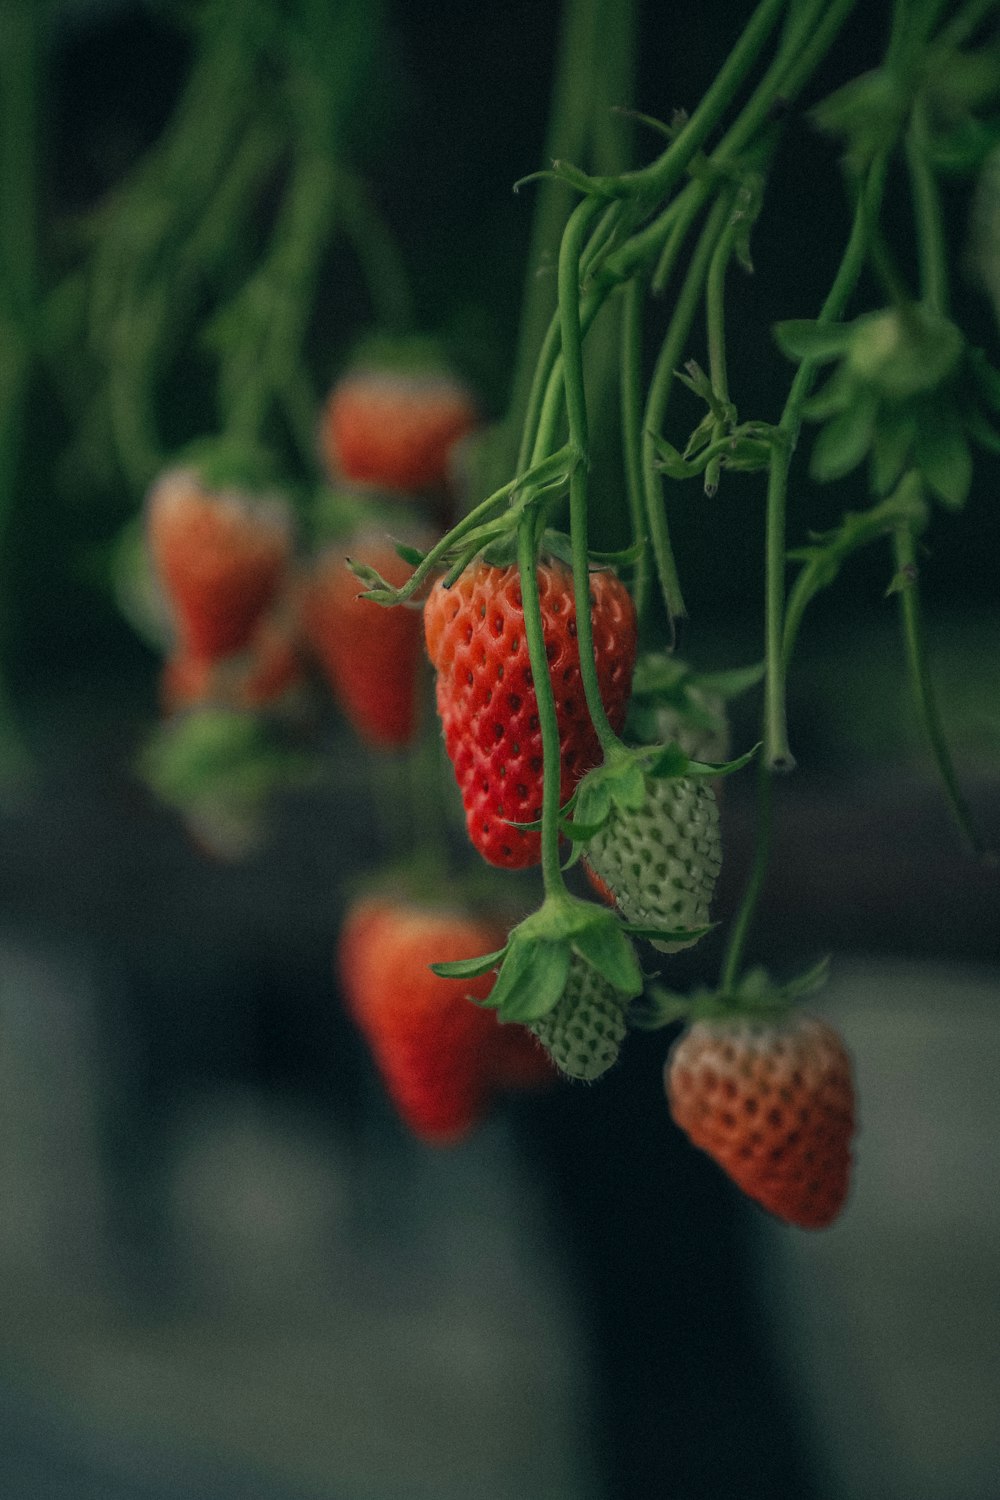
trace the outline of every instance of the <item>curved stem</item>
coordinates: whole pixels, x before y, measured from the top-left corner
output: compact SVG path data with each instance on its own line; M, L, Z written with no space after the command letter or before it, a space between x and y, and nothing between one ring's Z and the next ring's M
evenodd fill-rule
M646 279L638 274L624 288L621 333L621 436L627 494L633 541L640 550L633 573L632 589L640 630L648 608L651 581L650 558L643 492L641 428L643 356L642 323L645 306Z
M763 891L769 865L773 831L773 779L764 761L759 761L757 768L757 816L756 820L754 858L738 912L731 928L722 964L719 987L723 992L732 989L738 977L747 939Z
M558 291L565 392L571 448L579 455L570 476L570 510L577 639L582 683L592 723L604 753L618 741L605 712L596 673L591 615L588 544L588 424L583 369L579 298L579 273L582 248L592 222L601 209L599 200L585 199L576 208L567 225L560 250Z
M970 810L960 790L928 667L921 612L914 534L911 525L902 525L893 532L893 540L897 577L903 581L898 591L907 664L914 701L931 749L955 823L971 851L982 857L986 852L986 847L977 830Z
M905 138L906 157L912 191L922 299L935 312L945 317L948 311L948 271L942 209L937 183L927 150L927 129L924 106L919 100L914 106L910 125Z
M560 863L558 818L560 810L561 762L558 720L546 653L537 578L534 518L530 510L522 516L517 533L518 562L526 640L531 668L543 749L543 787L541 829L541 870L546 897L563 894L566 890Z
M651 379L643 420L642 463L647 522L663 596L672 628L687 615L672 548L654 439L661 429L675 370L701 298L709 262L731 206L732 191L722 194L713 206L694 251Z

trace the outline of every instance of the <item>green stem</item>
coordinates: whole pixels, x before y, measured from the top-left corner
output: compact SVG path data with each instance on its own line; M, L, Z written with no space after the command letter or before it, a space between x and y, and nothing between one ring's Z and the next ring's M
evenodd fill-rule
M905 137L906 156L912 191L922 299L933 311L944 317L948 314L948 270L942 209L936 178L928 155L928 133L924 105L918 100L913 109L911 121Z
M670 539L661 474L658 468L654 438L661 430L675 371L701 299L709 262L731 207L733 192L721 194L713 206L693 253L651 378L643 420L642 441L642 463L647 522L661 588L672 629L687 615Z
M816 371L816 362L807 358L797 368L778 426L780 438L770 466L767 498L765 639L766 665L765 688L765 762L775 770L791 770L795 763L787 742L785 628L785 533L788 471L802 425L802 411ZM883 157L874 163L858 197L850 235L837 274L818 316L818 323L838 321L862 271L875 217L874 206L881 198L887 163Z
M529 510L520 521L517 534L519 570L526 640L531 668L543 749L543 786L541 828L541 870L546 897L564 895L566 890L560 863L559 824L561 781L561 758L558 719L547 659L537 577L534 517Z
M802 424L802 410L817 367L815 361L803 360L796 373L779 423L780 440L769 475L766 539L766 579L765 626L766 656L764 721L765 752L759 768L757 845L753 867L732 929L723 966L723 986L732 986L739 971L746 940L765 882L770 855L772 812L771 770L794 765L787 743L785 678L799 616L784 618L785 524L788 466ZM876 215L875 206L881 199L887 163L884 157L874 162L859 194L848 242L835 278L818 317L821 323L839 319L863 268Z
M619 743L605 712L595 666L591 611L588 544L588 486L589 444L579 299L579 278L581 253L590 227L602 207L598 199L585 199L576 207L564 231L559 259L558 292L565 394L571 447L579 457L570 475L570 510L577 639L582 680L589 713L604 753Z
M650 558L643 492L641 430L643 358L643 318L646 294L646 279L638 274L624 288L621 333L621 436L627 494L633 541L640 550L633 572L632 589L640 630L648 609L651 581Z
M591 179L594 190L611 196L648 196L661 199L676 185L731 103L768 39L787 0L762 0L707 91L688 121L677 133L666 151L650 165L633 173Z
M763 891L768 871L773 835L773 779L764 761L759 761L757 768L757 815L755 829L755 845L753 862L741 903L730 932L722 964L719 987L724 992L732 989L737 981L748 935Z
M568 183L547 177L540 183L532 225L508 415L511 432L522 432L516 469L523 469L528 461L546 380L541 380L539 389L538 370L557 325L551 278L542 273L547 261L557 253L560 234L573 195ZM597 16L600 0L567 0L563 15L551 109L543 155L546 162L561 156L575 158L584 150L589 112L592 108L592 77L597 50ZM617 28L609 34L617 39Z
M915 539L912 527L904 524L896 529L893 535L896 570L902 584L898 591L907 664L914 702L932 752L955 823L972 852L981 857L986 854L986 847L978 833L970 810L959 788L928 666L920 605Z
M376 322L387 333L402 333L411 328L414 321L414 305L406 265L390 230L380 214L366 184L353 174L342 169L337 173L336 194L344 225L366 283Z

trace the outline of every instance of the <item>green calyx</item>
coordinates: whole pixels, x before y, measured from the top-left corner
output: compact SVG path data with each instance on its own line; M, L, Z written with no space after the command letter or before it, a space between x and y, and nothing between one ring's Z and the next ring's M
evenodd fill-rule
M616 744L601 766L587 773L581 780L571 804L572 820L564 819L561 827L566 836L578 842L584 842L605 825L614 812L635 813L642 810L648 798L647 779L712 778L729 775L741 769L751 761L759 747L755 746L740 757L717 764L693 760L674 742L669 744L645 745L634 748Z
M258 445L232 438L214 436L197 439L183 448L174 457L171 467L193 469L205 489L211 491L236 490L249 495L273 494L277 487L278 471L274 455Z
M763 679L764 663L756 663L744 668L714 673L697 673L686 663L664 652L648 652L639 658L634 672L625 735L625 739L642 744L676 742L693 761L725 762L728 754L729 731L725 704L731 699L747 691Z
M571 972L576 972L581 964L590 969L623 1004L642 992L643 980L636 953L619 919L612 911L562 892L546 898L541 907L512 930L505 948L479 958L431 966L442 977L468 979L495 969L500 970L492 992L482 1004L497 1010L500 1021L527 1023L537 1021L555 1008L566 991Z
M830 959L825 957L811 968L781 984L777 983L760 967L748 971L730 987L715 989L701 988L685 996L658 985L650 986L641 999L629 1007L628 1024L635 1029L653 1031L682 1020L688 1024L698 1021L720 1021L781 1018L803 997L820 989L829 977Z
M836 364L826 385L803 405L803 416L822 425L811 454L811 476L821 483L841 478L868 458L873 492L884 496L898 483L906 468L916 469L929 491L947 506L957 509L965 503L972 477L971 440L995 451L1000 442L995 423L1000 410L1000 378L978 351L970 349L957 326L924 302L875 311L846 324L794 320L776 325L774 333L780 349L793 360Z

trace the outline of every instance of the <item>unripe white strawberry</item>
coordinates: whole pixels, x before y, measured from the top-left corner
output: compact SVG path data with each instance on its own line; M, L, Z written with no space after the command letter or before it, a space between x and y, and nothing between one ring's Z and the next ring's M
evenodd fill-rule
M644 926L671 929L703 928L708 924L710 905L721 863L721 844L716 800L710 785L700 776L645 776L646 799L637 811L614 804L605 823L587 844L586 859L589 866L614 895L617 905L628 921ZM673 952L691 945L694 940L653 943L662 952Z
M529 1023L529 1028L543 1045L560 1071L571 1078L588 1081L598 1078L616 1062L626 1031L623 998L605 978L575 954L571 957L568 977L562 996L551 1011Z

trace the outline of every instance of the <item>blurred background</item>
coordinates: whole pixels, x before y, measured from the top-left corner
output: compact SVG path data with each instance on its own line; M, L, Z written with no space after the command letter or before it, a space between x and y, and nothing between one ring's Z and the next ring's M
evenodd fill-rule
M840 1026L856 1058L862 1115L854 1196L841 1223L816 1236L780 1227L748 1203L671 1126L660 1081L669 1034L637 1035L603 1082L505 1099L470 1141L445 1151L415 1143L397 1120L336 991L334 945L353 882L393 853L379 803L404 774L395 758L375 781L348 724L329 707L307 726L321 772L284 794L264 843L237 862L212 859L135 772L160 711L158 651L129 600L128 544L150 480L175 449L239 416L242 398L297 497L323 482L303 387L319 400L372 326L433 333L495 422L508 410L525 285L551 290L551 246L534 230L537 190L511 186L555 154L549 111L568 9L535 0L471 8L457 0L0 3L4 293L0 373L0 648L4 773L0 812L0 1493L14 1500L222 1499L646 1500L989 1500L1000 1472L1000 1208L993 1148L1000 1122L1000 890L996 872L967 856L953 830L909 702L885 550L855 558L808 615L790 685L790 733L800 769L779 788L773 862L749 956L785 974L832 952L834 978L816 1006ZM768 332L776 318L815 316L849 223L836 146L810 127L807 105L880 58L889 6L860 7L787 125L753 244L755 277L732 277L731 386L762 419L776 419L790 375ZM921 572L931 659L963 789L989 842L1000 844L1000 540L996 458L981 454L967 508L935 518ZM677 516L676 547L692 620L684 652L707 669L760 657L759 481L737 474ZM702 96L752 7L715 0L694 8L636 7L634 55L597 30L609 68L640 111L665 119ZM958 319L997 362L996 314L967 266L968 184L945 184ZM726 785L720 919L735 910L753 852L753 783L743 775ZM798 542L866 501L851 479L819 491L797 476L789 520ZM612 435L597 471L598 526L616 544L623 507ZM723 947L719 933L670 962L673 989L712 981ZM734 706L734 744L756 740L754 695ZM627 151L633 127L622 120L592 153ZM680 403L677 434L698 415ZM639 131L639 160L659 148Z

